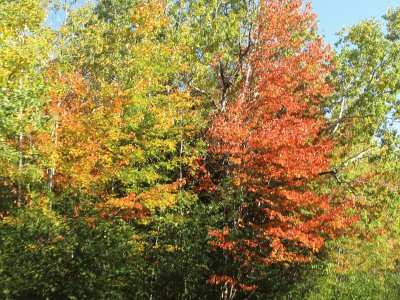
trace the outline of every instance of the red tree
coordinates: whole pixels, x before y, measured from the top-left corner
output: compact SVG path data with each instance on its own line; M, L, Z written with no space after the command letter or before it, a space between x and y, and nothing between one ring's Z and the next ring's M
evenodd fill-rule
M221 230L212 230L208 233L213 237L211 244L233 258L240 266L240 270L233 275L215 275L208 282L216 284L223 284L233 289L241 288L248 291L256 286L242 284L241 278L254 270L254 266L293 262L308 262L314 253L319 251L327 237L332 237L349 222L343 215L344 210L331 205L329 197L312 192L312 187L320 172L328 168L328 157L332 145L331 141L320 137L319 133L324 121L324 115L318 104L319 99L330 95L332 90L325 80L330 71L331 51L316 34L315 16L309 4L303 9L301 0L263 0L260 5L257 30L253 34L253 47L245 64L240 96L228 105L226 111L215 117L208 133L210 140L209 155L222 163L224 172L241 203L239 208L241 212L234 222Z

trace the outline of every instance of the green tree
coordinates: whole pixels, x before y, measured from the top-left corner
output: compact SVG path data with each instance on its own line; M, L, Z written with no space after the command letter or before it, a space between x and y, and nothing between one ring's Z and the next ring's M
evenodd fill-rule
M4 184L0 193L5 196L0 205L0 211L4 213L10 209L10 200L20 206L23 200L29 199L29 191L39 188L42 177L43 162L34 144L36 134L46 129L46 119L43 118L42 109L48 100L46 77L45 71L50 60L52 34L44 24L46 13L46 3L42 1L30 0L28 1L1 1L2 8L0 14L0 145L0 178Z
M342 32L337 46L336 69L331 76L336 88L336 92L326 105L326 110L330 117L330 121L322 132L335 140L331 170L320 175L332 175L328 187L336 197L350 200L360 220L353 230L354 235L330 244L320 261L299 283L306 293L300 297L317 299L323 295L328 299L398 299L398 287L395 283L398 277L398 252L399 242L398 235L399 227L399 162L398 151L399 147L398 118L400 81L399 64L400 52L398 31L399 9L389 11L383 18L387 21L383 24L373 19L364 21ZM312 279L308 281L307 276Z

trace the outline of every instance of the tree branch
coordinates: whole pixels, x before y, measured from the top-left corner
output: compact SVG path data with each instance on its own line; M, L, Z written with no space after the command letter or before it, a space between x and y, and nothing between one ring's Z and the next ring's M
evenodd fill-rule
M375 147L371 147L349 158L345 161L338 167L336 169L325 171L318 173L319 176L330 175L334 176L336 180L340 183L346 183L342 181L341 181L338 176L339 172L348 166L349 164L354 162L360 159L373 150L377 148Z

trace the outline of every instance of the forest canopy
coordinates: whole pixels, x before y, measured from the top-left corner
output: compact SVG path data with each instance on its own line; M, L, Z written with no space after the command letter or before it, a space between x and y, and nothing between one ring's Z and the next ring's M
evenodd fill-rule
M317 17L310 4L299 0L100 0L94 1L0 0L0 299L400 299L400 159L399 155L400 87L400 8L389 9L381 20L369 19L341 31L334 48L326 44L318 29Z

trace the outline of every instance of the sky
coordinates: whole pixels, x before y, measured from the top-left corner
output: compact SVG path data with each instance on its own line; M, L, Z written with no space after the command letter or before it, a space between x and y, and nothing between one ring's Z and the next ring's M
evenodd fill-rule
M374 17L379 20L381 20L381 16L384 15L389 7L400 7L400 0L311 0L314 11L318 15L320 31L325 37L327 42L332 44L338 41L334 34L344 26L348 27L357 23L362 20Z

